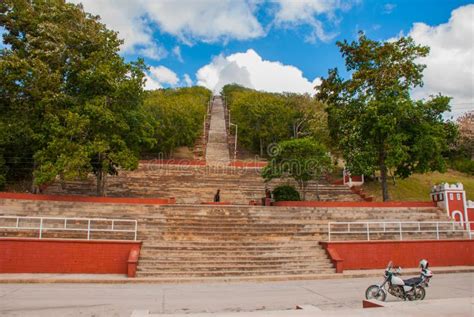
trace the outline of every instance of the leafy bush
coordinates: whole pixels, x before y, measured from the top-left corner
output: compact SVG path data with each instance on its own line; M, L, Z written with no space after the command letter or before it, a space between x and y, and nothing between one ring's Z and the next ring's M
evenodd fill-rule
M464 159L457 159L453 161L452 165L453 169L454 169L460 172L465 173L469 175L474 175L474 161L472 160L467 159L463 158Z
M275 201L300 201L300 196L298 191L293 186L289 185L283 185L276 187L273 191L273 197Z

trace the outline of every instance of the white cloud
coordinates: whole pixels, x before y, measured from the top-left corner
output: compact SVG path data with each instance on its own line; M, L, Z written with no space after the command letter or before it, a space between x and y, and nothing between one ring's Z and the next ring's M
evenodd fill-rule
M390 3L386 3L383 7L383 13L386 14L391 14L393 11L397 6L396 4Z
M184 82L186 86L192 86L193 84L193 80L191 78L188 74L184 74L183 79Z
M192 43L195 39L207 42L214 42L222 40L235 39L242 40L255 38L264 35L263 29L253 12L254 7L250 5L248 1L217 0L186 1L184 6L182 1L153 1L141 0L144 6L150 19L157 23L162 31L176 36L186 43Z
M119 38L124 39L124 43L121 48L124 54L138 54L153 59L158 60L166 56L166 50L158 43L154 42L152 31L144 18L145 8L137 2L126 0L67 0L73 3L82 3L85 11L95 15L100 15L102 22L109 28L113 29L119 33Z
M125 40L122 49L124 53L139 54L157 60L166 56L165 49L153 37L152 27L159 27L160 31L176 36L186 43L190 44L197 40L207 42L214 42L222 40L237 39L242 40L255 38L264 35L263 29L253 12L256 8L251 0L245 1L222 0L182 1L156 0L67 0L73 3L82 3L86 11L96 15L100 15L103 22L110 28L119 32L119 37Z
M177 60L181 62L181 63L184 62L181 54L181 50L180 46L175 46L172 51L173 55L175 56Z
M440 93L453 97L452 103L453 107L452 113L456 116L463 112L474 108L474 97L473 93L474 85L474 47L473 43L474 35L474 5L467 5L452 11L451 18L447 23L434 26L430 26L423 23L418 23L414 24L409 34L418 44L426 45L431 48L429 56L420 60L420 62L428 65L424 72L424 87L415 90L413 94L415 98L422 98Z
M276 12L274 22L276 26L285 27L297 27L303 25L308 25L312 28L312 32L306 36L306 40L310 42L314 42L318 40L324 41L328 41L334 38L337 34L333 32L328 33L324 28L323 24L318 16L324 15L330 20L337 24L336 11L340 10L345 11L349 9L355 4L361 1L359 0L272 0L272 2L276 3L278 8Z
M218 93L225 84L236 83L251 88L272 92L286 92L309 93L314 93L314 86L321 81L317 78L311 82L303 76L302 71L292 65L284 65L280 62L263 60L254 50L250 49L243 53L236 53L225 57L221 55L216 57L207 65L198 70L196 75L198 84L206 87Z
M176 73L170 69L164 66L158 66L156 67L150 67L150 69L146 75L145 89L148 90L158 89L164 87L162 85L175 86L179 83L179 79Z

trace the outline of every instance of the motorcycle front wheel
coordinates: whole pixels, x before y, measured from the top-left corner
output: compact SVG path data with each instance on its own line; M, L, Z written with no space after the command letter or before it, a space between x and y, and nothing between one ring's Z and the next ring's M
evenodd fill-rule
M367 299L373 299L381 301L385 301L386 299L386 293L384 289L377 285L372 285L368 287L365 293L366 300Z
M416 298L414 299L418 300L422 300L424 299L426 295L426 291L424 287L420 286L417 286L416 291L415 289Z

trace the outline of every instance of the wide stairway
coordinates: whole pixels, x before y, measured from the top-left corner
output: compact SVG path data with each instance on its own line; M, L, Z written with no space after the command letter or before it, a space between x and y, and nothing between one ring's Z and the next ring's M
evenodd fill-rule
M315 274L334 273L334 269L324 250L320 247L319 242L328 240L327 221L362 221L366 219L373 221L448 221L444 212L436 208L306 208L280 207L242 206L169 205L163 206L42 201L0 199L0 215L76 217L138 219L138 239L143 241L137 276L142 277L150 277L170 280L197 278L296 278ZM28 230L13 232L0 229L1 236L28 236ZM416 237L404 236L405 239L435 239L434 233L425 233ZM442 239L463 237L463 233L447 232L441 235ZM60 233L52 230L43 237L54 238L63 237ZM108 238L95 233L94 239ZM398 239L397 235L381 238ZM352 239L364 239L363 234Z
M158 161L154 163L141 163L138 169L134 171L120 171L118 176L108 176L106 195L113 197L149 197L164 198L175 197L178 204L197 204L212 201L217 188L221 190L221 201L233 204L248 205L251 200L259 202L264 195L266 185L271 189L279 185L287 183L297 186L293 180L276 179L265 185L259 169L210 166L161 165ZM66 194L95 196L95 177L91 176L86 180L62 182L57 181L45 189L44 194ZM319 196L322 201L361 201L360 197L352 192L347 186L330 184L323 178L318 186ZM307 189L306 200L316 200L316 182L310 182Z
M227 139L227 135L225 119L225 114L223 102L221 96L215 96L213 99L211 109L211 116L208 140L206 148L206 165L216 165L227 166L230 162L229 151Z

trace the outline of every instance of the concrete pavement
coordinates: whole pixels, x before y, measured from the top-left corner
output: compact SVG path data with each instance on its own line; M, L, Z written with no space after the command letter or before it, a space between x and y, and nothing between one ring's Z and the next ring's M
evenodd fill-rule
M359 308L366 288L371 284L380 282L381 277L340 279L305 281L271 282L258 283L254 282L193 284L29 284L0 284L0 316L130 316L135 310L148 311L152 314L207 313L221 313L283 310L293 309L298 305L313 305L322 310L341 310ZM464 298L473 296L474 273L458 273L456 274L436 274L432 280L431 287L427 289L427 299ZM389 295L388 300L394 302L399 301Z

